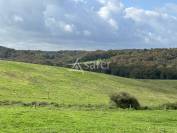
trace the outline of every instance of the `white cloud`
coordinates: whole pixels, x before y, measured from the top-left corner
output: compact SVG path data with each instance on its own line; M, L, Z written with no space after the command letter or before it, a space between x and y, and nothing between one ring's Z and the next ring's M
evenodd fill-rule
M67 24L65 25L64 26L64 30L67 32L73 32L73 27L75 26Z
M23 22L25 20L23 18L17 15L14 15L14 21L17 22Z
M72 33L74 30L74 25L72 24L67 24L67 23L63 21L57 20L55 18L51 17L45 19L45 24L48 29L54 34L58 34L58 32L63 32L61 31L68 32Z
M158 11L166 14L170 14L177 17L177 4L169 3L165 4L163 7L155 9Z
M166 13L159 12L150 10L146 10L140 9L133 7L129 7L131 8L126 8L125 11L125 16L123 17L128 18L129 18L135 21L140 22L147 22L151 20L158 20L159 18L162 19L175 19L175 17L173 16L171 16Z
M123 16L127 19L130 19L134 21L136 23L136 27L138 30L139 37L144 38L145 43L148 44L155 44L156 43L162 46L175 45L175 41L173 37L177 32L177 29L175 25L177 24L177 21L176 16L162 12L159 10L149 10L139 9L134 7L130 7L125 9L125 16Z
M120 12L123 8L124 7L122 3L118 0L106 0L108 1L104 0L106 1L100 0L102 1L98 1L102 4L104 5L99 9L99 11L97 12L99 16L105 20L108 24L117 30L118 28L118 22L116 22L115 18L114 20L114 15Z
M5 46L8 44L16 48L27 48L31 47L43 49L45 47L41 44L51 45L59 48L82 49L90 48L91 49L97 48L101 49L122 48L128 48L159 47L168 47L172 45L177 47L177 25L177 15L176 4L166 4L162 7L149 10L133 7L126 7L123 0L97 0L93 1L89 0L39 0L35 1L29 0L0 0L0 44Z
M118 28L118 23L113 19L112 18L108 20L108 23L113 27L115 28L113 29L118 29L119 27Z
M99 16L105 19L109 19L107 18L111 17L112 13L115 13L120 11L121 9L122 11L123 5L119 0L107 0L107 2L101 2L103 5L98 12Z

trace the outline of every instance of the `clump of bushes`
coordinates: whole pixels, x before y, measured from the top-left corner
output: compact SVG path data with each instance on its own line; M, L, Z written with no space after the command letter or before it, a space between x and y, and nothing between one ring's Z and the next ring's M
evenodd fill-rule
M49 106L54 107L59 107L59 104L54 102L48 103L50 102L43 102L45 101L41 102L37 102L37 101L27 103L20 101L15 101L3 100L5 101L0 101L0 106L18 106L33 107L51 107Z
M167 104L163 104L160 108L162 109L173 110L177 110L177 103L165 103Z
M124 92L120 92L122 93L116 93L111 95L110 98L111 102L112 102L119 108L127 109L128 108L136 109L140 109L140 105L137 99L129 94Z

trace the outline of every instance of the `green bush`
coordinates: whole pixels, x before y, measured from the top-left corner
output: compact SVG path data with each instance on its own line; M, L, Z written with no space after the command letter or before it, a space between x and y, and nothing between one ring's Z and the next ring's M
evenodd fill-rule
M115 103L116 106L120 108L126 109L127 108L139 109L140 107L140 105L137 99L129 94L124 92L120 92L122 93L117 93L110 96L110 100L114 103Z
M169 103L162 105L161 108L171 110L177 110L177 103Z

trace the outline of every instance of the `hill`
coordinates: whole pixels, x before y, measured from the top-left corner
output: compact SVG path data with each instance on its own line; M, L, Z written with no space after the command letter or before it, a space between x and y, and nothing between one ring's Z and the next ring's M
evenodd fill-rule
M177 125L176 111L164 110L129 110L113 109L107 108L109 104L109 95L112 93L122 91L130 93L138 98L142 106L148 105L149 106L156 106L164 103L177 101L177 82L174 80L142 80L122 78L121 77L89 72L79 71L75 71L71 69L56 67L41 65L23 63L7 61L0 61L0 128L0 132L5 133L58 133L62 132L67 133L101 133L99 132L108 133L116 133L120 132L133 133L148 133L146 132L159 133L163 132L172 133L177 131L176 123ZM44 105L50 103L58 106L39 106L35 107L26 105L29 103L37 103Z
M16 62L4 61L0 61L0 101L8 100L11 101L21 101L26 102L41 101L39 102L46 101L55 102L60 104L75 105L89 105L87 104L96 105L109 105L109 95L113 93L122 91L127 92L137 97L141 104L150 106L157 105L169 102L173 102L177 101L177 82L172 80L141 80L122 78L120 77L103 74L88 72L83 72L75 71L71 69L57 67L53 67L41 65L29 64Z
M91 62L99 60L101 62L110 64L108 69L104 69L100 67L92 69L83 67L84 70L98 72L125 77L139 79L177 79L177 48L165 49L138 49L116 50L111 50L105 51L101 50L93 51L45 51L23 50L19 50L11 49L3 47L0 47L0 59L25 62L29 63L42 64L54 66L70 67L72 66L68 65L74 63L78 59L80 59L79 62L87 62L87 65L92 66L93 63L88 64L88 62Z

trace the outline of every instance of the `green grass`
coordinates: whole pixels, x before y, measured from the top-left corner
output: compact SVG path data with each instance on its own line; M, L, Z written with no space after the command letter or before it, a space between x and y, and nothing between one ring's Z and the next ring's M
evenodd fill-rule
M81 132L86 133L150 133L173 133L177 132L177 111L133 111L109 109L108 108L98 109L78 108L82 106L92 105L92 107L102 105L106 107L109 106L109 95L113 93L122 91L127 92L135 96L140 102L142 106L156 106L170 102L177 102L177 80L139 80L123 78L109 75L87 72L78 72L70 69L23 63L3 61L0 61L0 101L6 101L4 100L12 101L31 102L35 101L42 102L44 101L49 102L55 102L59 104L64 104L63 108L45 107L39 107L36 109L31 107L7 106L0 106L0 133L77 133ZM74 105L74 108L66 108L66 105Z
M177 81L168 80L164 81L158 80L138 80L122 78L114 76L107 75L87 72L77 72L70 69L61 68L30 64L20 63L14 62L0 61L0 100L21 101L27 102L38 101L47 101L56 102L60 104L80 104L78 105L89 104L97 105L101 104L108 105L109 103L109 95L115 92L123 91L131 94L135 96L140 101L141 105L148 105L152 106L161 104L169 102L173 102L177 101ZM48 97L48 91L49 93L49 100Z
M36 109L30 108L0 108L0 132L3 133L177 133L177 126L176 128L177 120L177 111L83 111L63 110L59 110L43 108Z

